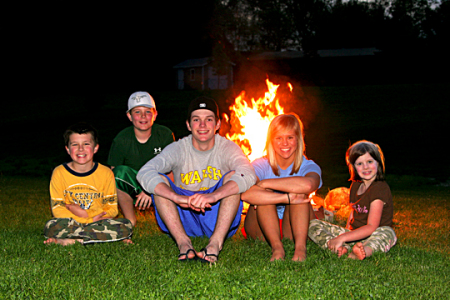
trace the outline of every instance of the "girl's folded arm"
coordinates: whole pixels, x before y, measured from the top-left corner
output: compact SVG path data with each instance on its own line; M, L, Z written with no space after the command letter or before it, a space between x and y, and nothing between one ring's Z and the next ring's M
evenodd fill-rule
M339 236L345 241L343 242L348 242L360 240L368 237L379 227L382 213L384 204L385 203L381 200L378 199L371 202L370 210L367 224L356 229L345 233Z
M316 172L311 172L303 176L294 176L282 178L269 179L263 180L257 184L263 188L275 190L292 193L303 194L309 194L313 192L318 189L320 182L320 177Z
M246 202L252 205L267 205L284 204L288 204L289 200L286 194L282 193L276 193L270 190L265 189L257 185L255 185L245 192L241 194L241 199Z

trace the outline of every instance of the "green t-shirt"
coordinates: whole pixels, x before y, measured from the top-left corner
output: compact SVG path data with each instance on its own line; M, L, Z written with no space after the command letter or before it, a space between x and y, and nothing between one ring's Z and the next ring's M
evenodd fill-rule
M128 127L121 131L113 140L108 159L108 165L113 166L125 165L134 169L137 171L147 162L158 154L168 145L174 141L174 136L172 131L168 127L153 123L152 130L150 138L145 143L141 143L136 139L133 126Z

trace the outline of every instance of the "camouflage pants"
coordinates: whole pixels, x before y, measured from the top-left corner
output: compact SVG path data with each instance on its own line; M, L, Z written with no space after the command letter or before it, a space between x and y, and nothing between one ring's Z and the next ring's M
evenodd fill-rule
M349 252L351 248L357 242L362 242L364 246L368 246L374 251L388 252L390 248L396 244L397 238L393 229L388 226L383 226L377 228L368 238L358 241L342 244ZM310 221L308 236L323 249L328 249L327 246L328 241L350 230L318 219Z
M71 218L54 218L46 223L44 230L44 235L46 238L69 239L82 239L84 244L104 242L112 242L130 238L132 234L132 223L127 219L120 218L116 219L106 219L91 223L85 224L79 223Z

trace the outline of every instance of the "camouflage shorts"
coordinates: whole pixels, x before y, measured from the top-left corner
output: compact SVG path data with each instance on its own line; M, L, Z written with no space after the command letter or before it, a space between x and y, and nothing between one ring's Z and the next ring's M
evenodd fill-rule
M364 246L368 246L374 251L388 252L390 248L396 244L397 238L393 229L388 226L383 226L377 228L368 238L358 241L342 244L349 252L351 248L356 242L362 242ZM309 227L308 236L323 249L327 249L327 245L328 241L350 230L344 228L321 220L311 220Z
M71 218L54 218L46 223L44 230L44 235L46 238L69 239L82 239L84 244L103 242L112 242L130 238L132 234L132 223L127 219L120 218L116 219L106 219L91 223L85 224L79 223Z

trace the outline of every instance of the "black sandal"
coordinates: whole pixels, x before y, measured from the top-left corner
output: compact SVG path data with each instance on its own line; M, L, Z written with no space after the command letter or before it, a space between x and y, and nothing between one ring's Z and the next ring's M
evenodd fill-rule
M207 248L203 248L199 251L202 252L206 253L205 254L203 258L198 257L199 260L203 263L216 263L218 260L218 255L214 254L208 254L207 252ZM211 262L211 261L204 259L208 256L217 258L215 262Z
M194 260L196 260L198 258L194 249L192 249L192 248L188 250L184 253L179 254L178 257L179 258L184 255L185 257L184 259L180 259L177 261L184 262ZM188 255L190 252L194 252L195 256L193 258L189 258Z

